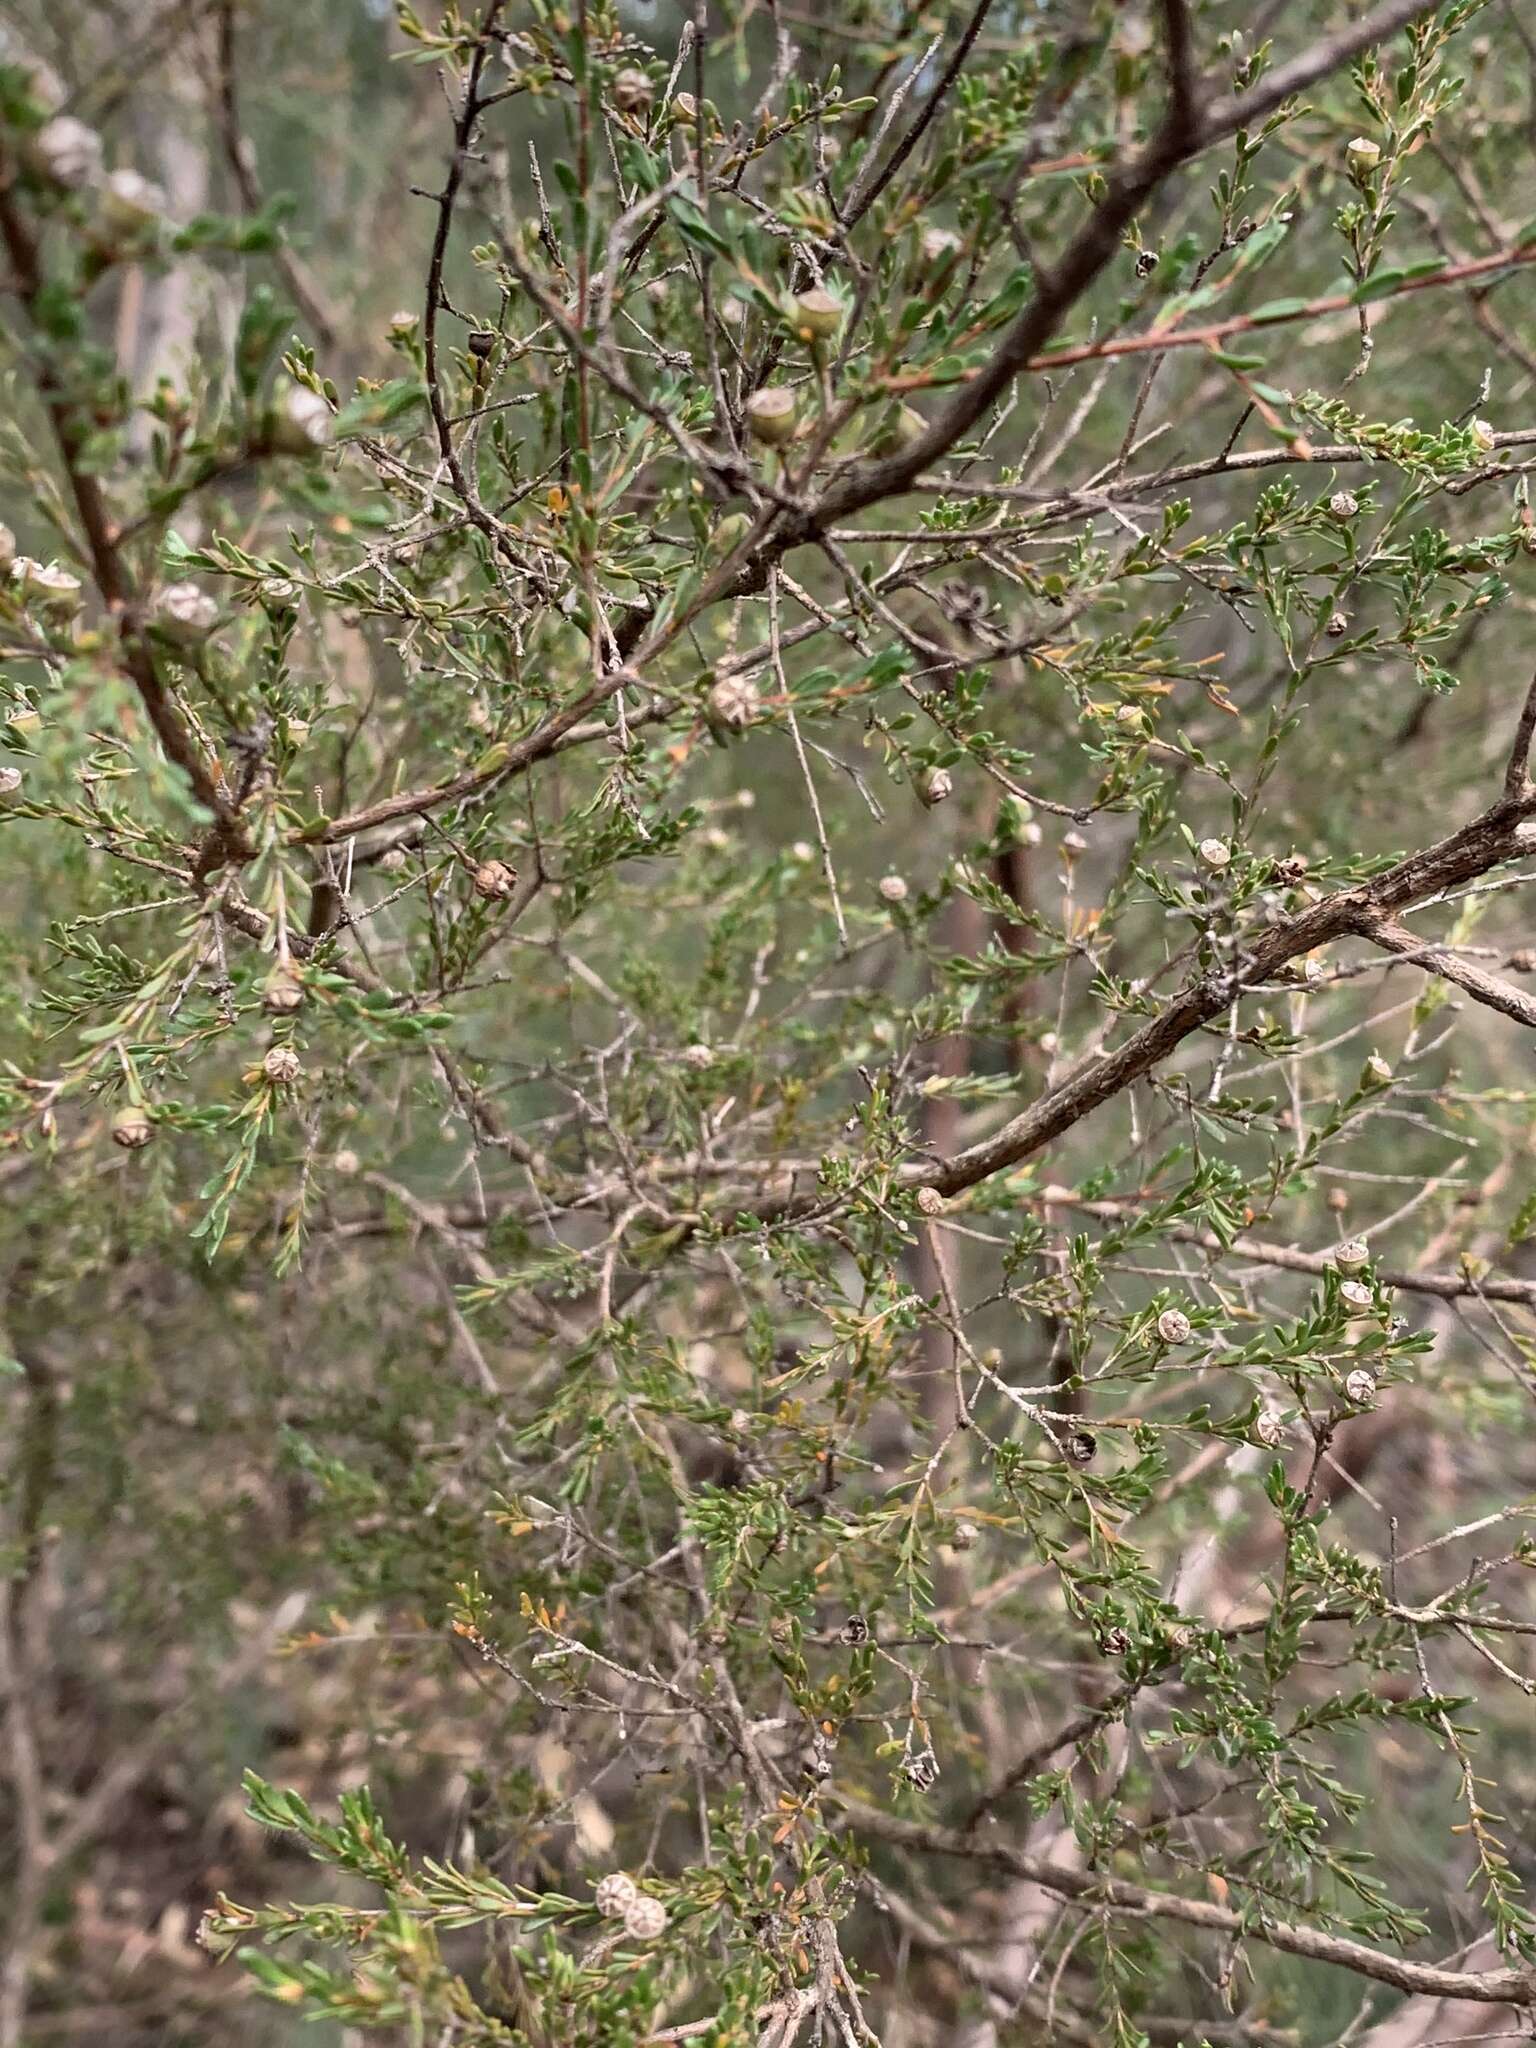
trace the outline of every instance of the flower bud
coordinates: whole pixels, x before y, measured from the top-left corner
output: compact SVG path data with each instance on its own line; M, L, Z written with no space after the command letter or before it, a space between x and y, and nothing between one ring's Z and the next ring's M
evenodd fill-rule
M765 387L752 395L746 403L745 414L748 430L755 439L770 447L783 447L793 440L796 430L797 403L795 393L784 387Z

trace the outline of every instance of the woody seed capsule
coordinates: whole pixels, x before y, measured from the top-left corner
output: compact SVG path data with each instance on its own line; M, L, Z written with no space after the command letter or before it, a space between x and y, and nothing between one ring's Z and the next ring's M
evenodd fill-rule
M263 1007L270 1015L289 1015L297 1011L303 1004L305 993L303 985L290 967L280 964L274 967L266 980L263 990Z
M1373 1375L1365 1369L1356 1369L1349 1372L1345 1379L1344 1388L1347 1397L1355 1406L1367 1406L1374 1400L1377 1384Z
M756 682L750 675L731 675L722 676L711 688L708 698L708 709L714 721L729 731L743 731L755 721L761 708L761 696Z
M114 1143L125 1149L132 1150L141 1149L151 1143L154 1133L152 1123L145 1109L140 1104L127 1104L116 1111L111 1122L111 1135Z
M667 1910L660 1901L647 1895L638 1895L628 1907L623 1915L626 1934L637 1940L651 1940L663 1933L667 1925Z
M515 869L499 859L489 859L476 868L473 878L473 886L477 894L488 900L505 900L512 895L517 878Z
M1339 1293L1348 1315L1357 1316L1369 1313L1374 1309L1374 1297L1370 1287L1361 1282L1352 1280L1342 1283Z
M601 1879L595 1889L594 1898L598 1911L606 1917L623 1918L640 1895L632 1879L624 1872L611 1872Z
M1203 863L1214 869L1220 870L1229 865L1232 858L1231 850L1225 841L1213 837L1202 840L1198 848L1198 854Z
M610 95L615 105L622 111L630 113L642 112L650 107L654 98L654 89L651 81L644 72L634 68L626 68L616 75L610 88Z
M953 778L948 770L941 768L932 768L919 777L916 788L920 801L928 808L932 808L949 798L953 789Z
M1380 164L1382 153L1379 144L1367 137L1356 137L1348 143L1345 154L1347 167L1357 182L1363 182Z
M1186 1342L1191 1334L1192 1328L1189 1318L1181 1310L1170 1308L1163 1311L1157 1318L1157 1333L1162 1342L1169 1345L1177 1345Z
M916 1206L921 1214L927 1217L935 1217L944 1213L946 1205L943 1197L938 1190L925 1184L917 1189L915 1197Z
M1353 493L1342 488L1333 494L1328 501L1328 511L1335 520L1344 523L1354 519L1359 511L1358 501Z
M838 300L830 293L822 289L814 289L796 297L793 303L792 324L798 334L815 339L826 339L836 334L841 323L843 310Z
M746 403L745 416L749 431L755 439L770 447L781 447L789 443L795 435L797 405L794 393L783 387L767 387L754 393Z
M1335 1247L1332 1254L1333 1262L1345 1271L1363 1268L1369 1263L1370 1254L1368 1245L1362 1238L1345 1239Z

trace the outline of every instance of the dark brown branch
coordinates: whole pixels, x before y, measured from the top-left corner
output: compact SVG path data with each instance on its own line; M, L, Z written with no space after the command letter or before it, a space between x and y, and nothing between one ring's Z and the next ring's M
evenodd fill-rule
M1410 1994L1493 2004L1522 2004L1536 1994L1536 1971L1522 1967L1475 1972L1453 1970L1396 1957L1354 1940L1300 1924L1263 1918L1255 1911L1241 1913L1207 1900L1185 1897L1058 1864L993 1839L937 1825L905 1820L832 1793L828 1799L858 1832L914 1851L963 1858L1005 1871L1069 1900L1133 1913L1144 1918L1172 1920L1235 1940L1250 1939L1309 1961L1327 1963Z

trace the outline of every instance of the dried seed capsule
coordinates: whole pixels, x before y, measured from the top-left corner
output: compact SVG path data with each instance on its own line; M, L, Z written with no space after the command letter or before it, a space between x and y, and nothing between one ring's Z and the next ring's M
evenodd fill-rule
M263 988L263 1007L270 1015L288 1015L298 1011L306 998L303 984L290 966L279 963L270 971Z
M641 70L631 67L620 71L614 78L610 87L610 95L615 106L627 114L647 111L654 101L654 86L648 76Z
M1224 869L1230 864L1232 857L1231 849L1225 841L1212 837L1200 841L1198 849L1199 857L1204 864L1216 870Z
M840 1632L839 1640L846 1645L853 1646L862 1645L870 1640L870 1631L867 1621L862 1615L856 1614L850 1616Z
M108 228L123 236L135 236L154 223L165 210L165 196L159 187L131 168L121 168L110 173L103 183L100 196L101 218Z
M1336 611L1330 615L1326 627L1326 632L1329 637L1338 638L1346 634L1348 630L1348 619L1344 613Z
M42 563L27 557L17 557L11 566L10 579L14 593L24 601L52 614L66 616L74 612L81 602L82 581L54 563Z
M1475 445L1484 454L1492 452L1496 445L1496 434L1490 423L1480 418L1474 418L1469 425L1469 431Z
M94 180L101 171L103 147L100 135L74 116L58 115L44 124L30 140L28 155L33 167L50 182L66 190L74 190Z
M269 417L267 442L275 452L301 456L311 455L328 446L334 434L334 417L324 397L305 386L294 384L288 388Z
M113 1142L124 1149L133 1150L141 1149L150 1143L154 1135L153 1124L145 1108L136 1102L119 1107L111 1119L111 1134Z
M939 766L926 771L919 777L915 786L920 800L926 808L932 808L948 799L953 789L953 779L949 771Z
M500 859L489 859L477 866L473 876L473 886L477 894L487 900L507 900L513 893L517 878L516 870Z
M594 1901L600 1913L609 1918L623 1918L640 1895L634 1881L624 1872L611 1872L603 1877L595 1888Z
M155 600L151 616L153 625L162 637L181 645L193 645L205 638L217 623L219 612L217 601L193 582L183 581L166 586Z
M267 1081L275 1085L283 1086L290 1085L298 1079L303 1069L298 1054L288 1045L276 1045L268 1050L262 1062L262 1072Z
M1187 1315L1179 1309L1170 1307L1159 1314L1156 1325L1157 1333L1162 1342L1169 1345L1177 1345L1188 1341L1192 1332L1192 1326Z
M1383 154L1380 145L1367 137L1355 137L1347 144L1345 153L1348 170L1357 183L1363 183L1379 166Z
M797 402L794 392L784 387L764 387L747 400L745 416L749 431L755 439L770 447L782 447L794 439L797 420Z
M1365 1267L1369 1263L1370 1253L1368 1244L1361 1238L1352 1238L1341 1242L1334 1247L1332 1254L1333 1263L1344 1270L1349 1271Z
M0 797L12 796L21 788L23 780L22 771L8 763L0 763Z
M1372 1405L1377 1389L1377 1383L1373 1374L1362 1368L1356 1368L1347 1374L1344 1384L1345 1394L1352 1404L1362 1407Z
M1287 1433L1284 1421L1277 1411L1267 1408L1260 1410L1253 1423L1253 1433L1260 1445L1272 1449L1280 1447L1285 1441Z
M1347 523L1357 516L1359 508L1358 501L1354 494L1345 488L1333 493L1328 502L1328 511L1333 518L1341 523Z
M634 1940L652 1940L663 1933L667 1925L667 1912L661 1901L647 1895L638 1895L623 1915L626 1933Z
M1374 1295L1370 1287L1362 1282L1352 1280L1343 1282L1340 1287L1340 1298L1349 1316L1360 1316L1373 1312L1375 1305Z
M1071 1432L1065 1440L1065 1453L1069 1461L1080 1466L1087 1466L1097 1454L1098 1440L1092 1431L1082 1429Z
M755 721L761 711L761 695L755 679L748 675L729 674L719 678L709 690L708 709L712 722L729 732L742 732Z
M909 894L907 882L900 875L888 874L879 881L878 890L882 899L889 904L896 905L904 902Z
M965 1521L956 1521L950 1535L951 1547L959 1551L968 1551L975 1546L977 1539L977 1530L972 1523Z
M915 1202L920 1213L926 1217L937 1217L945 1212L946 1204L943 1197L936 1188L924 1185L916 1189Z
M679 1057L684 1065L697 1071L704 1071L714 1064L714 1053L708 1045L701 1042L696 1042L684 1047Z
M495 332L489 329L475 329L468 335L466 344L468 352L477 363L484 363L493 354L497 338Z

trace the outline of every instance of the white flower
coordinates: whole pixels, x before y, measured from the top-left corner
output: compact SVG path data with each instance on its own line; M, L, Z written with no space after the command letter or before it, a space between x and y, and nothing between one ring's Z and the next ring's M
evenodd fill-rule
M879 894L886 903L899 904L906 900L909 892L907 883L900 875L889 874L881 878L878 886Z
M8 763L0 764L0 796L10 796L20 789L23 779L21 771Z

